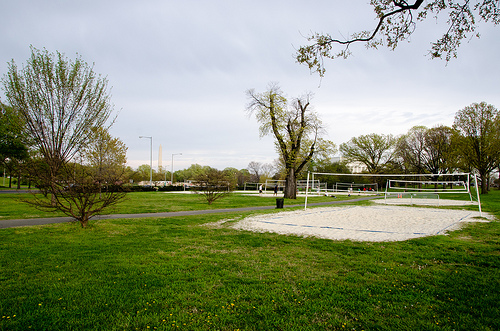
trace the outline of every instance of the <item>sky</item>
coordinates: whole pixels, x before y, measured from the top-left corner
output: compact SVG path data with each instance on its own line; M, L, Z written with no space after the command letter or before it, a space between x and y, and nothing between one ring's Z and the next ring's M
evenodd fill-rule
M195 164L223 169L229 167L245 169L251 161L271 164L277 157L273 137L259 137L259 123L244 111L248 102L246 91L253 88L258 92L264 92L270 83L277 81L289 99L313 92L312 104L327 128L327 138L338 146L353 137L372 133L400 135L416 125L431 127L442 124L451 126L456 112L475 102L486 102L500 109L500 60L500 26L481 24L478 30L482 38L471 38L461 43L458 58L448 62L430 59L427 54L432 42L448 29L445 16L418 23L408 43L403 41L394 52L385 48L367 49L361 44L351 46L353 56L348 59L326 60L326 74L324 78L310 72L306 66L295 63L294 54L296 49L307 43L306 37L313 32L324 32L339 37L375 27L375 16L368 0L252 1L228 0L197 1L145 0L95 0L79 1L57 0L18 0L0 2L0 76L4 76L11 59L21 68L30 56L30 46L51 52L60 51L73 60L79 55L109 82L111 97L117 119L111 130L112 135L121 139L128 146L127 163L134 168L150 162L150 140L138 136L153 136L153 167L157 169L160 144L162 148L162 165L168 169L180 170ZM4 95L0 90L0 101L6 102Z

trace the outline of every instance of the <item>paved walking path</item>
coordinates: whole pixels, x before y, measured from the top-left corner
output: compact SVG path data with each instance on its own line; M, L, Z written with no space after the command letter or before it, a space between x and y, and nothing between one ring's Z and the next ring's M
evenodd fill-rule
M158 217L168 217L189 216L205 214L225 213L242 211L263 210L276 209L275 206L259 206L255 207L229 208L225 209L203 210L171 212L152 213L134 214L124 214L100 215L91 219L95 220L112 219L135 218ZM70 217L54 217L52 218L18 219L4 220L0 220L0 229L7 228L27 226L31 226L74 221L74 219ZM308 206L314 206L338 204L342 203L369 200L377 198L372 196L370 197L365 197L349 200L345 200L314 203L308 203ZM284 207L299 207L304 205L302 204L297 204L293 205L287 205Z

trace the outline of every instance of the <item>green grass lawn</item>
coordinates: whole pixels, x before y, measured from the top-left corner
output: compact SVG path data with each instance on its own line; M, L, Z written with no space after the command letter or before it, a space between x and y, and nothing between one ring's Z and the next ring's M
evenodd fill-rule
M88 229L81 229L78 224L68 223L0 230L0 330L500 330L500 222L472 224L448 235L397 242L375 243L329 240L233 230L230 225L250 212L202 215L179 218L120 219L93 221ZM500 192L494 191L483 197L483 209L500 216ZM171 205L193 204L189 201ZM228 220L225 224L216 223L222 219Z
M259 206L276 206L276 197L272 197L260 196L257 194L251 196L235 193L222 199L215 201L211 206L199 195L194 194L155 192L134 192L127 194L126 198L115 207L105 210L105 214L128 214L145 213L170 212L194 210L217 209ZM57 213L37 210L36 208L26 203L21 201L21 199L29 200L34 197L28 193L21 194L13 193L2 193L0 196L0 221L6 219L19 219L45 217L66 216L61 213ZM347 200L355 198L359 196L346 197L348 196L339 196L335 199L331 197L325 197L321 196L309 198L309 202L321 202L337 200ZM286 199L285 206L299 204L304 205L305 198L301 197L295 200Z

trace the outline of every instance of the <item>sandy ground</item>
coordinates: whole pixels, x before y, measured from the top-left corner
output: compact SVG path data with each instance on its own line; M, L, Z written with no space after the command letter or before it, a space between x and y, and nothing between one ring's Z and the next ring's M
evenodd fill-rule
M465 222L487 222L495 217L482 212L483 218L479 218L479 211L474 211L398 206L386 204L374 204L370 206L353 206L310 208L306 210L301 210L254 216L242 220L235 224L233 228L258 232L271 232L290 235L305 236L312 236L335 240L369 241L373 242L388 241L399 241L426 236L443 235L448 231L459 229ZM445 205L445 200L441 200L441 205ZM402 199L398 199L400 204Z
M459 206L474 205L478 205L477 202L472 201L460 200L435 199L401 198L395 198L385 199L381 198L373 201L379 204L396 205L407 205L432 206L436 207L443 206Z

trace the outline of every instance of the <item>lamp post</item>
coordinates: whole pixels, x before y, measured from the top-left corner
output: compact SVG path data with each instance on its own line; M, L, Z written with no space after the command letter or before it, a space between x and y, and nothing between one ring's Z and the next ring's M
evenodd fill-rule
M173 178L174 162L174 155L182 155L182 153L176 153L172 154L171 172L171 185L173 185Z
M153 137L151 136L139 136L139 138L146 138L150 139L150 184L151 188L153 186L152 181L152 153Z

